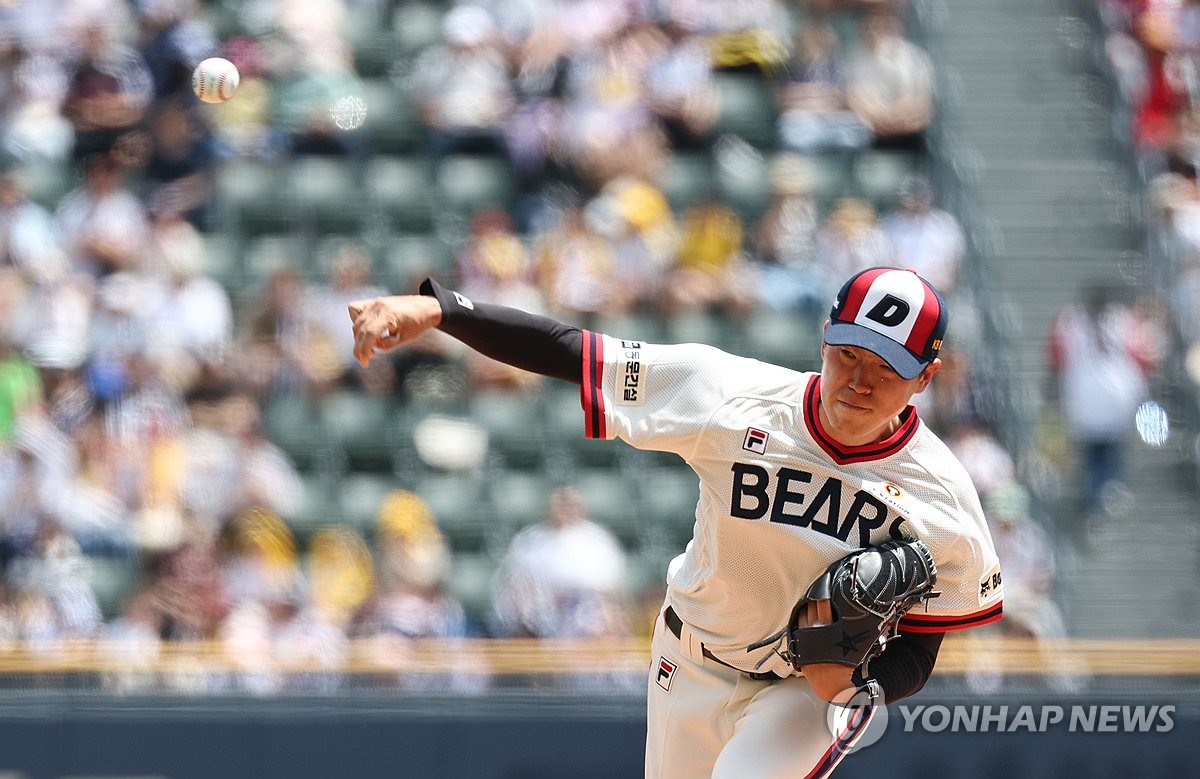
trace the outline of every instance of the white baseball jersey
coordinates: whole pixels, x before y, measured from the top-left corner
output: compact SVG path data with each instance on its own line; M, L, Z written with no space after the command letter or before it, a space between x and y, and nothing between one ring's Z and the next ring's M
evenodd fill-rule
M909 406L901 415L902 425L885 441L857 447L841 446L822 430L819 420L819 374L798 372L695 344L655 345L584 332L582 399L587 436L622 440L641 448L680 454L700 479L695 531L680 564L672 564L668 579L668 601L707 649L734 667L789 675L795 671L768 646L749 653L746 647L780 631L812 581L836 560L864 546L899 537L918 537L931 549L937 568L936 597L901 620L902 632L939 632L985 624L1002 617L1001 570L977 495L965 469Z

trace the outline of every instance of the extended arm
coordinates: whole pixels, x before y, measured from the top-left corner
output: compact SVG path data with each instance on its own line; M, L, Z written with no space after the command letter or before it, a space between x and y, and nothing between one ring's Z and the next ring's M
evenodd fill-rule
M508 307L471 301L459 294L445 289L427 278L421 285L419 295L387 296L350 303L349 312L355 335L355 357L364 368L378 351L385 351L412 341L430 329L438 328L488 357L528 371L577 383L582 381L582 333L579 329L544 316L535 315Z

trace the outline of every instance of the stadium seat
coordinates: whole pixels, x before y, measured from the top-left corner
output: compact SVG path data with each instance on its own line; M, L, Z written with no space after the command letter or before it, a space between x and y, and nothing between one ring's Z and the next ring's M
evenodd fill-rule
M582 468L574 472L568 483L577 487L582 494L589 518L611 530L621 541L626 548L635 548L641 545L643 534L643 507L636 479L609 468Z
M315 406L310 399L301 395L282 395L270 399L263 408L263 420L267 438L281 448L299 468L311 470L321 464L328 449L327 441L317 419Z
M364 128L373 152L377 154L409 154L417 152L423 135L423 130L407 89L388 78L367 78L363 83L367 113Z
M812 192L818 201L827 206L837 199L848 194L855 188L851 186L853 173L846 157L839 154L810 155L804 158L809 172Z
M898 189L905 176L919 172L920 168L917 156L907 152L868 150L859 154L854 162L853 168L858 190L880 210L888 210L898 202Z
M251 159L228 160L218 168L216 178L216 197L223 224L236 226L245 233L277 232L286 231L292 225L286 168Z
M79 182L67 164L48 160L27 164L21 167L20 172L25 184L27 197L33 201L52 211L56 208L63 197Z
M500 534L500 529L488 511L488 505L484 499L483 480L477 476L468 474L426 473L417 478L412 488L428 504L440 526L455 550L477 551L486 548L490 534Z
M522 471L502 470L489 477L489 489L491 510L497 524L508 535L521 528L546 518L547 498L553 487L552 481L536 471Z
M472 553L455 551L451 560L450 571L445 580L447 592L459 601L469 614L478 618L485 618L491 608L491 596L493 585L493 578L497 563L493 556L484 552Z
M484 155L454 154L443 159L438 167L436 183L440 206L455 212L468 215L485 206L507 207L515 190L515 177L508 159L498 156Z
M336 391L323 398L318 406L318 421L330 444L351 469L374 472L390 472L392 468L392 445L395 437L392 408L388 398L351 391Z
M729 319L720 313L704 310L694 309L679 312L666 321L666 342L671 343L699 343L727 349L734 347L734 331Z
M249 239L246 243L242 260L243 264L241 276L243 282L250 287L258 286L266 279L278 271L290 267L304 273L309 272L311 243L295 234L284 233L282 234L262 234Z
M410 290L413 284L428 276L434 276L444 283L450 283L454 270L454 248L435 235L426 233L392 235L385 239L386 243L384 250L386 279L396 290Z
M578 387L548 387L544 403L548 450L547 455L548 465L552 468L557 465L561 471L566 469L561 466L587 465L595 467L620 468L625 454L623 446L609 441L588 438L585 434L585 421Z
M715 133L736 135L756 147L765 148L772 146L774 141L776 120L773 107L774 103L767 81L759 75L727 72L718 72L713 76L718 95L718 113L714 129Z
M653 314L645 314L634 312L606 314L598 315L593 325L595 331L617 338L652 343L662 343L665 335L663 325L659 317Z
M671 525L682 524L689 532L694 522L695 510L699 497L698 476L680 460L678 466L649 468L638 473L641 484L642 506L646 521Z
M338 494L338 481L332 475L320 473L314 474L303 474L303 488L295 509L283 517L294 534L302 541L307 539L321 526L343 523L344 517Z
M799 370L812 370L819 366L820 360L819 326L810 318L800 314L784 311L760 310L744 325L743 334L745 354L767 362Z
M665 168L656 182L673 210L678 213L714 194L715 188L712 156L707 152L675 152L668 158Z
M432 225L431 185L427 163L420 156L376 156L369 162L365 175L365 186L371 207L391 229L398 231L414 230L419 231L429 229Z
M102 613L106 618L111 619L120 613L124 600L133 593L139 582L141 571L136 558L92 557L87 558L84 576L96 598Z
M294 198L297 218L304 230L317 233L330 232L354 232L362 226L365 214L361 184L354 164L341 158L321 156L305 156L294 159L289 168L289 190Z
M387 495L402 486L394 476L364 473L353 473L342 477L339 484L337 505L340 512L340 520L356 529L368 538L373 537L380 509Z
M541 405L524 393L497 391L475 393L471 400L470 413L473 420L481 425L487 432L490 452L498 456L505 467L536 468L543 464L546 454Z
M427 2L399 3L392 18L392 27L399 53L403 56L410 57L442 41L442 21L446 8L444 4Z
M238 239L229 233L202 234L204 242L204 254L205 260L203 268L204 275L211 277L223 285L231 294L242 290L243 282L242 254Z
M723 200L737 211L747 222L754 223L766 210L771 198L770 179L767 161L762 155L742 144L727 144L724 151L719 150L716 156L715 172L717 191Z

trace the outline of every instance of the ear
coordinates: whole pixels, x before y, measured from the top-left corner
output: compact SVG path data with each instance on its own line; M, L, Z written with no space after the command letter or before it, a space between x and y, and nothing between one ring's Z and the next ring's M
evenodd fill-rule
M941 368L942 362L940 358L935 358L922 372L918 378L919 383L916 392L919 393L924 391L928 387L934 376Z

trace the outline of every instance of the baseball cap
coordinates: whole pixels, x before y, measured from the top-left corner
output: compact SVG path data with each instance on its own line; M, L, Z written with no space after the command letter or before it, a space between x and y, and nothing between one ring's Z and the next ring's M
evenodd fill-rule
M942 297L930 283L913 271L893 268L871 268L854 275L843 285L834 302L824 340L829 345L851 345L867 349L882 357L902 378L913 379L936 358L940 350L948 321L948 315Z

